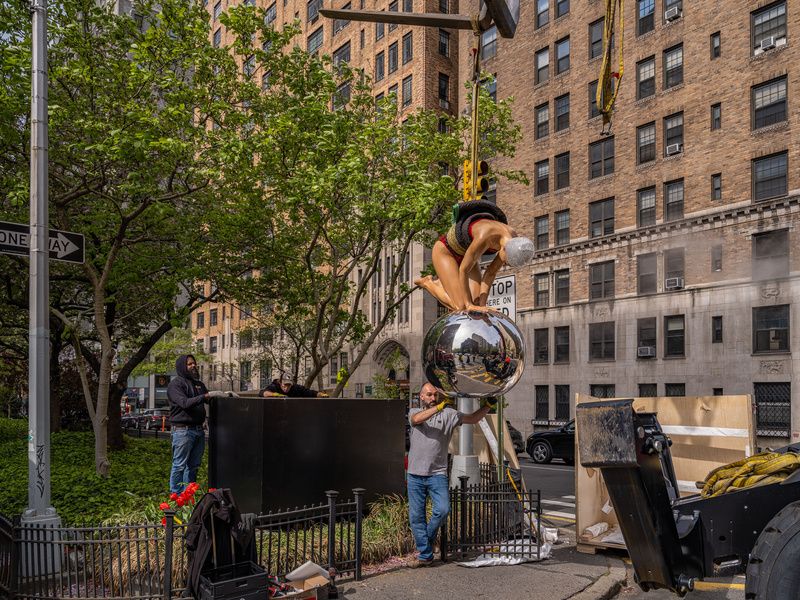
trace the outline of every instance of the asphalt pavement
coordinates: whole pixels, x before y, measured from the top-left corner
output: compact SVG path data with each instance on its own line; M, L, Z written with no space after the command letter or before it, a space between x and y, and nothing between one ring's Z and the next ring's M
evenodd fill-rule
M528 489L536 493L537 489L541 491L543 513L551 524L561 527L574 527L575 517L575 504L574 467L557 460L547 464L535 464L527 455L523 455L519 457L524 482Z

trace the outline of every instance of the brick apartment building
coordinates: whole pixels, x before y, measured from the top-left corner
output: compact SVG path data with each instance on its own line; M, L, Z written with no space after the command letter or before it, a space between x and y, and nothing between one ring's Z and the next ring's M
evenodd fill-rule
M600 397L753 394L757 407L757 429L764 445L800 439L800 385L794 377L800 367L797 325L800 315L800 144L797 90L800 86L800 49L792 37L800 32L800 4L790 0L776 2L641 0L625 3L624 73L610 135L604 135L594 99L601 59L604 4L598 1L532 0L521 3L521 23L513 41L485 33L484 69L497 75L497 97L515 97L514 115L525 135L514 160L497 166L525 169L532 185L499 184L496 197L517 228L536 242L539 251L531 266L517 271L517 320L529 346L524 377L509 396L511 422L529 432L532 420L565 420L574 414L574 394L583 393ZM462 61L459 80L467 80L470 66ZM462 32L462 48L471 44L471 33Z
M459 85L459 37L456 31L326 19L319 14L323 0L255 0L267 13L267 19L280 28L298 19L302 29L299 39L308 51L331 55L335 61L345 61L371 75L376 99L395 92L401 114L424 108L452 113L456 110ZM265 332L261 335L242 334L245 328L259 328L259 315L232 305L208 303L191 314L191 327L194 337L215 359L214 364L202 365L204 376L210 387L241 390L262 388L281 371L294 371L288 360L264 359L263 344L280 345L281 332ZM374 376L390 375L385 361L398 352L407 358L408 368L391 374L404 387L421 384L423 375L419 362L423 335L437 317L437 302L417 291L400 309L394 322L387 326L373 346L369 356L347 384L345 395L372 395ZM327 0L324 7L395 11L440 12L456 11L456 0ZM386 268L372 279L370 290L361 307L370 320L375 322L390 270ZM229 38L218 20L218 15L230 5L229 0L208 0L214 44L224 44ZM430 262L430 250L417 245L412 248L406 270L411 279ZM350 363L350 351L345 351L332 361L324 374L322 386L328 389L335 387L337 369ZM388 249L380 261L389 267L396 259ZM309 364L299 365L301 380ZM252 77L263 77L262 73L254 72Z

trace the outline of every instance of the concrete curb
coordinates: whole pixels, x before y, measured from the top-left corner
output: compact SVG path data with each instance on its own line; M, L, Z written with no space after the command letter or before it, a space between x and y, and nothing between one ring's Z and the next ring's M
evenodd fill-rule
M612 558L609 562L609 571L589 586L580 592L570 597L569 600L608 600L616 596L625 584L627 580L626 567L622 561Z

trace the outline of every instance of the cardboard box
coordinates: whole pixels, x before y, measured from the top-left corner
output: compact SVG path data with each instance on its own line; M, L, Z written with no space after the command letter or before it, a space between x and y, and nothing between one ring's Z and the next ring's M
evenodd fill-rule
M329 577L326 571L318 565L310 561L308 561L290 573L286 577L287 583L299 591L294 593L282 597L291 600L328 600L328 593Z

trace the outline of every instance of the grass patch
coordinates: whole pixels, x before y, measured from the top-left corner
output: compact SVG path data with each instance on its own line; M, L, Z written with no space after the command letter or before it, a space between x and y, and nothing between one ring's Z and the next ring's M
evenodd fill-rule
M109 479L103 479L95 474L94 459L94 438L92 432L72 432L64 431L51 434L51 486L52 502L64 524L90 523L95 524L109 520L122 513L131 512L164 499L168 496L171 461L171 445L169 440L126 438L126 449L108 453L111 466ZM0 513L10 516L21 514L26 507L28 486L27 420L0 418L0 488ZM197 477L201 485L206 486L206 455Z

